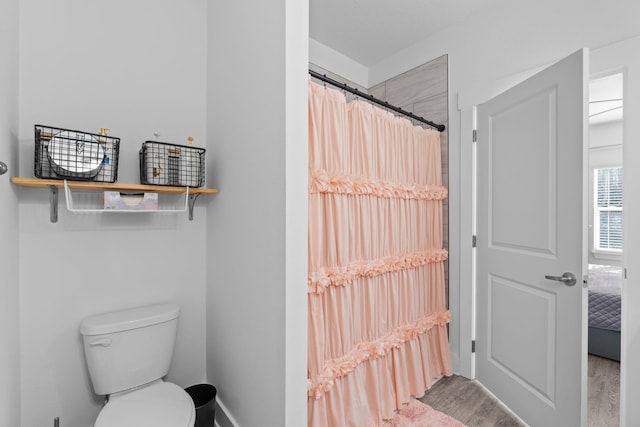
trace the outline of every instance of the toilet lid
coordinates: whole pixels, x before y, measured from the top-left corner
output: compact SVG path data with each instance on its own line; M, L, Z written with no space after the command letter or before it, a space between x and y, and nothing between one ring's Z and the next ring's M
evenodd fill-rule
M195 419L195 409L191 397L181 388L173 383L165 382L160 382L112 399L107 403L98 416L95 423L95 427L193 427Z

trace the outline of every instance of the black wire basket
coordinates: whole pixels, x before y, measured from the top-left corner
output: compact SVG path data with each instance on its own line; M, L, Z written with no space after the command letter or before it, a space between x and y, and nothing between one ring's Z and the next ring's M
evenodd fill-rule
M65 179L114 183L117 179L120 139L111 136L48 126L34 125L35 139L34 173L37 178Z
M203 187L205 177L205 149L189 146L153 141L145 141L139 151L140 171L140 182L144 184L166 186Z

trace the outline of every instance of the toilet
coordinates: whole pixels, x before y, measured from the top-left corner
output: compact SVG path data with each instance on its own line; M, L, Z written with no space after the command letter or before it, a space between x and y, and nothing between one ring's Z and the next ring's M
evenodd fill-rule
M169 369L173 353L180 310L177 304L161 304L90 316L81 322L80 331L83 337L85 356L95 394L107 396L107 402L96 419L93 427L193 427L195 422L195 407L192 399L180 386L163 380Z

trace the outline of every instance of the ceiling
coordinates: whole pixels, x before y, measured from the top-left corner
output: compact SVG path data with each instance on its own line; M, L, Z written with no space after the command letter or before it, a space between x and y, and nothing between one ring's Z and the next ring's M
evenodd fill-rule
M309 29L311 38L365 66L370 67L391 56L400 50L423 40L443 29L454 25L470 15L496 6L509 0L324 0L309 0Z
M399 51L415 44L446 28L453 26L472 15L498 7L510 0L309 0L309 32L312 39L346 56L364 66L369 68L390 57ZM590 87L590 123L594 124L618 120L622 120L622 75L619 74L592 81Z
M623 116L623 75L620 73L592 80L590 83L589 94L589 112L590 124L597 124L615 121L622 120Z

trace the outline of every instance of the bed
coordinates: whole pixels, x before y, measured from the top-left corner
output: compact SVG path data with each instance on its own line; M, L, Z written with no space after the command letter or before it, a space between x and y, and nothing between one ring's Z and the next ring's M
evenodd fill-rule
M620 357L621 293L621 286L622 276L620 267L590 264L589 269L589 308L588 349L589 353L602 357L619 361Z

